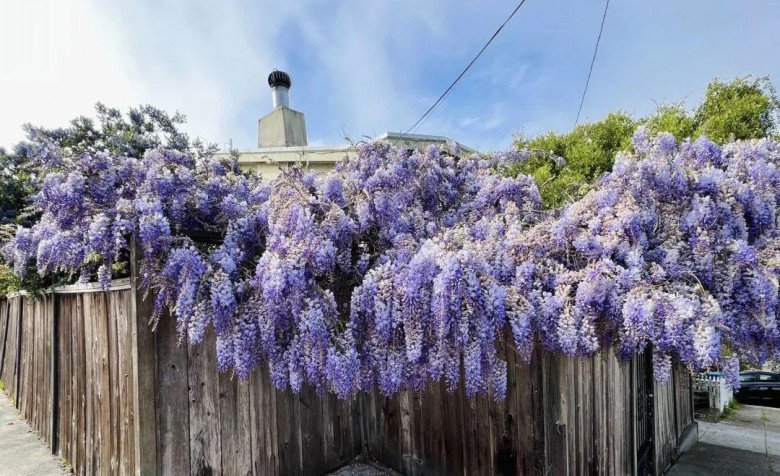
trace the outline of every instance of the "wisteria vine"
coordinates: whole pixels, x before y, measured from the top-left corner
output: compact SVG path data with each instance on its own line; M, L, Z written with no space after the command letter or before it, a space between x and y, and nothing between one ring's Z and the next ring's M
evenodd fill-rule
M149 150L141 161L109 153L70 154L53 146L43 146L37 157L51 169L35 202L42 216L33 227L21 229L3 251L20 275L35 266L39 273L69 273L110 285L113 267L127 258L131 238L142 248L141 273L143 285L155 299L155 316L170 312L182 337L199 344L209 331L216 333L218 368L245 378L258 366L267 365L275 385L299 391L304 384L345 397L376 387L387 395L441 381L453 390L462 382L468 395L489 391L498 399L505 395L507 368L501 349L510 344L522 359L529 360L535 347L568 355L587 356L611 347L624 359L651 344L656 379L666 381L675 358L692 370L718 366L736 382L739 360L757 364L780 356L780 333L777 326L780 263L778 143L768 140L737 142L720 147L704 138L678 144L669 133L651 137L641 128L634 134L634 155L623 154L590 194L560 211L542 211L537 187L528 176L506 177L500 173L509 163L524 160L524 152L460 158L449 149L431 146L422 152L395 148L386 143L363 144L331 172L317 174L293 167L271 182L241 172L235 160L162 149ZM197 237L205 232L217 239L205 242Z

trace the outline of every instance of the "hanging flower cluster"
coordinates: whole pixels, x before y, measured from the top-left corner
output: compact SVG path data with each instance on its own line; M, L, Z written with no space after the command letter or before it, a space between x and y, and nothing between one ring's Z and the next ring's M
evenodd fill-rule
M267 365L275 385L300 390L304 384L345 397L377 387L385 395L443 380L453 390L462 379L467 395L490 391L497 399L505 395L507 367L501 348L509 344L526 360L537 343L550 352L586 356L612 346L625 358L652 343L656 379L667 380L674 357L692 369L721 366L734 376L740 359L755 363L779 357L780 333L777 326L780 249L778 144L769 140L732 143L721 148L705 139L677 144L669 134L651 138L641 129L634 135L635 156L620 156L613 170L585 198L551 215L541 212L538 190L530 177L502 177L501 168L525 157L519 153L461 159L433 145L423 152L396 149L385 143L364 144L329 173L317 174L294 168L269 183L240 172L235 162L156 148L139 160L99 153L70 157L51 147L43 155L53 168L36 200L42 218L31 229L21 229L4 252L20 274L34 264L40 273L65 272L110 284L112 264L127 257L128 237L134 236L143 251L141 266L143 283L155 298L155 315L167 311L176 318L180 335L197 344L211 328L216 335L218 366L245 379L258 365ZM193 231L216 234L217 244L199 242Z
M558 216L517 235L516 262L534 272L532 291L523 293L524 302L531 310L532 327L548 349L582 356L614 344L624 358L652 343L655 378L663 382L668 379L673 356L693 370L719 365L736 385L739 358L756 365L780 356L780 331L777 326L780 259L780 146L771 140L739 142L720 147L704 138L678 144L670 134L660 134L651 141L642 128L633 137L637 156L622 155L617 160L612 173L602 178L597 189L567 208Z

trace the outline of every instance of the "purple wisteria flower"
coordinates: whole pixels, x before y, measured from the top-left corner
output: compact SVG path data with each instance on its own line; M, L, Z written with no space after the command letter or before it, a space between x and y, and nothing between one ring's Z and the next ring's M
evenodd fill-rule
M692 370L721 367L733 383L741 360L756 365L780 356L778 277L780 273L780 146L772 140L737 142L720 147L705 139L679 143L669 133L652 137L642 127L633 134L633 154L619 154L613 169L585 197L561 210L544 212L536 185L529 176L502 177L507 165L527 158L526 151L458 159L445 148L431 146L422 151L393 148L389 143L359 144L356 154L322 175L293 166L271 182L240 171L234 161L162 149L151 150L140 160L100 152L74 157L51 146L39 152L53 167L35 201L41 219L30 228L22 228L3 251L17 272L65 273L109 284L114 263L126 258L132 238L142 249L141 279L155 297L155 315L176 318L179 335L196 345L214 331L219 369L247 378L254 369L266 365L275 385L299 391L306 385L347 398L362 390L377 389L387 395L441 381L452 391L462 384L468 396L487 391L500 400L507 391L507 346L528 362L537 350L584 357L610 348L626 359L652 345L655 379L666 382L676 361Z

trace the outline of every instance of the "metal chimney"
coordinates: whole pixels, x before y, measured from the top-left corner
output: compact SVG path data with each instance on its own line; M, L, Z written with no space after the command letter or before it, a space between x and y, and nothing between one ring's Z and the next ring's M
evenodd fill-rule
M268 76L268 83L272 90L273 107L276 108L281 107L285 107L289 108L289 89L291 86L291 77L286 73L281 71L275 70Z

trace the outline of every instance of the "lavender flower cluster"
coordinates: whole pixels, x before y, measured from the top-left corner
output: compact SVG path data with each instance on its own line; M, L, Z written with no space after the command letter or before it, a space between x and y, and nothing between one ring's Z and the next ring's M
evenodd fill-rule
M295 167L270 183L240 172L235 162L161 149L150 150L141 161L103 153L71 157L56 148L45 148L45 158L52 168L36 201L42 217L31 229L22 229L3 251L20 275L35 265L40 273L75 273L110 284L112 265L127 255L128 237L134 237L143 249L142 281L155 297L156 316L167 311L176 318L181 336L196 344L211 330L216 334L218 366L245 379L257 366L267 365L275 385L299 390L305 384L346 397L376 387L386 395L443 380L451 390L463 382L467 395L490 391L498 399L505 395L507 368L502 349L509 345L526 361L537 344L550 351L583 357L613 346L626 358L651 343L656 379L667 380L675 358L694 370L719 365L735 376L739 360L757 363L780 356L780 332L777 328L780 251L778 143L768 140L732 143L721 148L705 139L677 144L669 134L652 138L641 128L634 136L635 155L623 155L592 192L561 211L542 213L538 190L530 177L502 177L502 167L525 158L521 153L459 159L447 149L432 146L422 152L397 149L386 143L363 144L332 171L318 175ZM192 229L218 234L219 244L209 245L192 238Z
M756 365L780 357L780 331L777 326L780 253L780 146L772 140L737 142L720 147L704 138L678 144L670 134L663 133L652 139L641 127L634 135L635 155L620 155L611 173L602 178L597 189L551 218L516 236L513 254L516 262L534 272L532 291L524 291L524 309L531 308L531 328L548 350L574 355L587 355L598 349L615 345L624 358L652 343L655 379L668 381L673 357L692 370L719 366L736 386L740 360Z

